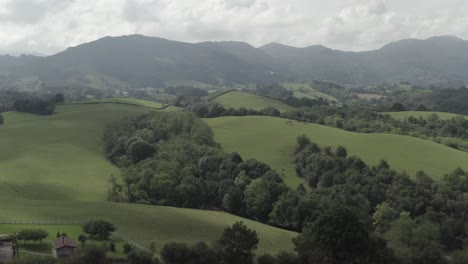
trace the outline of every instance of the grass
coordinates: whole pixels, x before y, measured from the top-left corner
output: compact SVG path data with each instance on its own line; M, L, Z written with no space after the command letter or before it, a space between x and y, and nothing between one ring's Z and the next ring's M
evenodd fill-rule
M200 241L213 242L219 237L225 227L239 220L243 221L258 232L260 239L259 252L267 252L292 249L292 239L296 233L283 230L221 212L207 211L154 206L105 202L107 182L111 174L119 175L119 170L108 162L105 157L101 140L102 130L107 123L119 118L145 113L152 109L135 106L109 103L110 104L58 105L56 110L57 114L49 116L38 116L14 112L4 113L5 125L0 126L0 199L3 203L0 207L0 221L18 220L23 221L79 221L89 219L105 219L115 224L121 233L131 239L148 246L152 240L159 249L167 242L181 242L192 243Z
M314 99L321 98L325 99L329 101L340 101L334 97L316 90L309 85L310 84L294 83L282 83L282 86L294 92L294 96L298 98L307 98Z
M404 120L411 116L417 118L421 117L425 119L429 117L430 115L435 114L440 118L440 119L445 120L451 119L458 116L461 116L467 119L468 119L468 116L444 112L424 111L403 111L401 112L386 112L386 114L389 114L393 118L399 120Z
M145 100L130 98L104 98L106 99L91 100L93 101L85 102L78 102L81 103L115 103L126 104L145 107L158 109L164 107L164 104L157 102L156 102Z
M166 81L165 84L166 86L173 87L181 86L192 87L209 90L215 89L216 87L212 85L196 81L192 80L173 80L171 81Z
M312 141L324 146L336 147L342 145L347 148L349 154L358 156L371 165L375 165L382 159L387 160L392 167L400 171L404 170L413 175L419 170L423 170L435 179L440 179L444 174L452 171L458 167L468 169L468 153L457 150L426 140L406 136L386 134L372 134L354 133L330 127L314 124L295 122L273 117L249 116L245 117L224 117L205 120L214 130L216 142L220 142L226 152L238 151L244 158L255 158L268 164L286 175L285 180L291 187L301 183L301 179L295 176L294 166L291 162L297 135L306 134Z
M279 101L265 97L249 93L237 91L232 91L219 96L214 100L220 103L227 108L232 107L230 108L238 109L243 107L248 109L261 110L268 107L273 107L277 109L281 112L289 111L294 109L294 108Z

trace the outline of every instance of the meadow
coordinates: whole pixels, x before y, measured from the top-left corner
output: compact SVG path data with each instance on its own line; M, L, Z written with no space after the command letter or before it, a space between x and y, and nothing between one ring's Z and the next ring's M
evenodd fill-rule
M429 141L407 136L387 134L373 134L355 133L321 125L291 121L279 118L259 116L249 116L245 117L223 117L204 120L213 128L215 140L221 144L226 152L238 152L245 158L255 158L266 163L286 176L285 181L291 186L296 186L303 181L295 175L295 170L292 161L297 135L306 134L312 141L322 146L329 146L336 147L341 145L347 148L349 154L357 156L372 165L376 165L381 159L385 159L394 169L407 172L412 175L421 170L425 171L430 176L435 179L440 179L443 175L452 171L458 167L468 169L468 153L457 150Z
M290 106L276 100L257 95L250 93L243 92L237 91L232 91L215 98L214 100L218 102L227 108L231 108L238 109L243 107L248 109L261 110L268 107L273 107L277 109L281 112L289 111L295 109Z
M219 237L226 226L238 221L243 221L258 232L260 239L259 252L286 250L292 250L292 239L296 233L283 230L221 212L196 210L145 205L106 202L106 193L110 175L119 176L119 170L106 159L101 141L102 131L106 124L122 117L138 115L150 111L147 107L107 103L106 104L60 105L56 107L56 114L49 116L39 116L12 112L4 113L5 123L0 129L0 198L3 202L0 208L0 221L81 221L89 219L105 219L115 224L123 235L146 246L154 242L159 250L167 242L179 242L194 243L200 241L213 242Z
M294 83L282 83L282 86L289 90L293 91L294 92L294 96L298 98L308 98L313 99L322 98L332 102L335 102L340 101L334 97L316 90L309 85L310 84Z
M401 112L386 112L386 114L388 114L393 118L399 120L404 120L410 117L411 116L417 118L421 117L425 119L427 119L430 115L435 114L440 118L440 119L445 120L451 119L455 117L460 116L465 117L463 118L468 119L468 116L461 115L450 113L445 112L425 111L403 111Z

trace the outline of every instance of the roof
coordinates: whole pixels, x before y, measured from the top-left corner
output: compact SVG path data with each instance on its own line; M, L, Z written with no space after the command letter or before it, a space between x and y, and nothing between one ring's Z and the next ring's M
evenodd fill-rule
M70 247L77 248L77 244L75 240L71 238L67 237L61 237L57 239L53 242L53 248L56 249L62 248L65 247Z

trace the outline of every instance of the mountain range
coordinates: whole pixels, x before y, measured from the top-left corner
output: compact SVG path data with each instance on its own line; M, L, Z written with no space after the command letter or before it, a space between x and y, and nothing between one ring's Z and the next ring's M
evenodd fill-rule
M88 86L99 79L100 83L108 86L119 85L130 87L158 87L170 81L181 80L189 80L218 85L241 84L293 80L320 80L352 85L366 85L387 82L409 82L417 85L439 87L459 87L468 83L468 41L452 36L433 37L425 40L408 39L391 43L377 50L361 52L348 52L330 49L320 45L301 48L272 43L256 48L247 43L230 41L215 42L188 43L138 35L115 37L105 37L92 42L69 48L62 52L45 57L28 55L16 57L5 55L0 57L0 87L27 81L47 82L62 81L74 81Z

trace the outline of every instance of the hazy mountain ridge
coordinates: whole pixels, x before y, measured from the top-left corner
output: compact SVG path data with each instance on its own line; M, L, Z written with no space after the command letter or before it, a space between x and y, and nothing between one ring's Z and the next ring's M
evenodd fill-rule
M266 82L290 79L311 80L325 80L348 84L365 84L407 81L418 85L449 86L456 87L468 83L468 42L459 38L447 36L430 38L426 40L404 40L391 43L375 51L349 52L335 50L319 45L302 48L297 48L275 43L256 48L247 43L233 41L188 43L138 35L116 37L107 37L73 47L61 52L47 57L25 56L16 57L8 56L0 56L0 83L6 83L27 78L45 81L73 80L87 83L87 76L97 75L119 80L133 87L157 86L171 80L193 80L213 84Z

